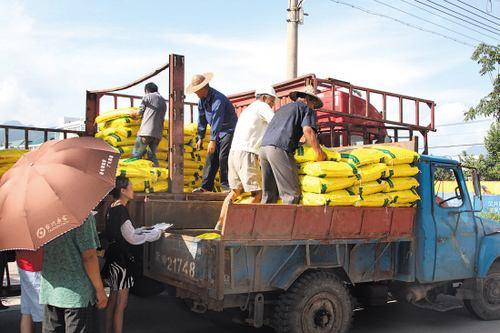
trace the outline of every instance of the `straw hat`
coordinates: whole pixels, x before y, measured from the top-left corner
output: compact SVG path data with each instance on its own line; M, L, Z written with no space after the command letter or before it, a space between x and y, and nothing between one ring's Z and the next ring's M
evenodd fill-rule
M191 82L186 88L186 92L189 93L194 93L198 91L207 85L213 77L213 73L208 72L210 73L198 74L193 76Z
M289 97L294 101L299 97L306 97L304 96L312 97L314 103L313 108L316 109L323 107L323 103L320 98L316 95L316 92L313 86L309 85L305 86L302 90L296 90L289 93Z

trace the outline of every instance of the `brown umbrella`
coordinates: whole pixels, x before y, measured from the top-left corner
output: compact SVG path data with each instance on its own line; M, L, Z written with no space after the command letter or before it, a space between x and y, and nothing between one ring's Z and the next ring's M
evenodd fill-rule
M81 225L89 213L114 186L116 169L120 154L101 139L86 137L46 142L36 150L25 154L0 180L0 250L15 249L24 249L35 250L64 233Z

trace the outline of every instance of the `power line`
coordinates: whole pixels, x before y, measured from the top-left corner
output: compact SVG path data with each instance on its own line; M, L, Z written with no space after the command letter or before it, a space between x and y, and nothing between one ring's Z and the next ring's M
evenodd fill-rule
M464 144L446 145L437 146L427 147L430 149L450 148L468 147L477 146L484 146L484 143L472 143L470 144Z
M426 19L408 12L388 4L379 0L372 0L378 3L398 11L404 13L408 15L424 21L444 29L460 35L467 38L474 40L480 43L482 42L482 41L470 36L463 34L462 33L446 27L442 25L438 24Z
M496 40L497 38L486 34L480 31L463 24L460 23L450 19L442 15L436 13L430 10L421 7L416 4L410 2L405 0L399 0L407 4L426 12L445 20L455 24L464 28L468 29L486 37L491 38Z
M436 126L443 127L451 126L464 125L478 123L487 122L491 122L494 120L492 119L479 119L481 120L476 120L464 122L449 123L440 125L438 125Z
M418 0L414 0L417 2L423 4L441 12L450 16L452 16L468 23L476 26L480 28L498 35L500 35L498 32L490 30L480 25L476 24L454 15L436 8L428 4ZM431 0L426 0L426 1L445 9L451 12L459 15L478 23L493 29L498 30L498 29L492 27L486 24L469 17L469 16L465 15L447 7L437 3Z
M497 25L500 25L498 22L496 22L492 21L485 17L481 15L475 13L469 10L447 0L444 1L452 5L476 16L482 18L482 19L490 22ZM471 5L465 4L469 6ZM474 8L476 7L470 6Z
M469 43L444 34L427 29L420 26L408 23L388 15L378 13L358 6L347 3L343 1L335 0L329 0L329 1L356 9L364 12L368 14L377 16L392 20L399 23L407 26L413 28L439 36L470 47L475 47Z
M467 3L460 0L457 0L457 1L478 11L494 18L498 20L500 20L500 18L496 17L495 15L491 15L490 13L482 11L482 10ZM491 21L487 19L487 18L480 15L478 15L470 11L455 4L453 4L453 5L462 9L470 13L480 17L492 23L498 24L498 22ZM448 2L447 0L446 2Z

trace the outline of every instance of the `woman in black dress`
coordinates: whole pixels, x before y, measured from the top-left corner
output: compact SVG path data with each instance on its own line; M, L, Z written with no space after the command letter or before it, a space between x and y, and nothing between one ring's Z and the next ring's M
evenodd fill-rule
M106 333L121 333L123 328L123 319L124 311L127 305L129 290L134 285L134 279L132 274L132 270L135 260L132 254L132 246L154 241L158 240L161 236L161 232L157 230L142 232L142 229L136 229L133 225L126 206L129 200L133 199L134 193L131 183L127 177L119 176L116 180L115 188L110 192L115 200L111 206L106 217L106 221L105 236L109 243L109 246L105 253L106 262L103 268L103 277L104 281L110 288L110 294L106 311Z

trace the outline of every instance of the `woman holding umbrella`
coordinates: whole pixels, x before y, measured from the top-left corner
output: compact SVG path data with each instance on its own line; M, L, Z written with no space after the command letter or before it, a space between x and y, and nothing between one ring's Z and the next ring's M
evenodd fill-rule
M103 268L103 277L105 282L110 288L109 302L106 311L106 333L118 333L122 332L124 311L127 305L129 290L134 284L134 280L132 270L135 260L132 254L132 246L155 241L159 239L161 235L161 230L156 230L146 231L140 228L136 230L133 225L126 206L129 200L133 199L134 193L131 183L128 178L121 176L117 176L115 188L110 193L116 201L111 206L106 217L106 224L105 235L110 244L105 253L106 262Z

